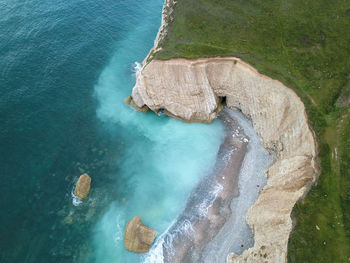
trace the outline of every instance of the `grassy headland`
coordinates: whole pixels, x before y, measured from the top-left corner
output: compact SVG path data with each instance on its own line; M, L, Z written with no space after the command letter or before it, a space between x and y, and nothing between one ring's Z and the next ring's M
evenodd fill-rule
M172 15L173 19L168 28L168 36L158 45L163 48L153 57L163 60L178 57L191 58L221 56L236 56L251 64L261 72L282 82L287 86L295 90L305 104L311 126L317 135L321 168L321 177L304 200L295 205L293 215L296 220L296 225L289 241L288 262L350 262L350 104L350 2L346 0L329 1L325 0L269 0L263 1L251 0L179 0Z

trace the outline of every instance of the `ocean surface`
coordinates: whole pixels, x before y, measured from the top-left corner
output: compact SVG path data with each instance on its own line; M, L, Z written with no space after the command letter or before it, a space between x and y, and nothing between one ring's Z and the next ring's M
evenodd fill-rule
M205 174L213 167L218 150L224 134L224 128L219 120L211 124L186 124L164 116L159 117L152 113L142 114L131 109L124 104L123 99L130 94L135 81L135 62L141 62L151 48L160 23L163 0L104 0L100 1L82 0L63 1L3 0L0 4L0 198L0 262L63 262L132 263L144 261L146 256L130 253L123 248L123 232L127 221L135 216L141 216L143 222L161 234L169 228L184 208L191 191ZM86 171L92 178L92 189L87 199L78 205L74 200L72 191L77 178Z

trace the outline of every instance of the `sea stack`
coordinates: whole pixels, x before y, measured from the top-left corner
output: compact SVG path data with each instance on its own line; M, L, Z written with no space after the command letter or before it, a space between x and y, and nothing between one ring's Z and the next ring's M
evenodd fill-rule
M78 180L74 191L74 194L81 200L86 198L90 190L91 184L91 179L89 175L85 173L81 175Z
M141 220L140 216L135 217L129 221L126 227L124 237L124 245L127 250L138 253L145 253L149 251L151 246L154 241L157 234L158 233L154 230L144 225L141 221Z

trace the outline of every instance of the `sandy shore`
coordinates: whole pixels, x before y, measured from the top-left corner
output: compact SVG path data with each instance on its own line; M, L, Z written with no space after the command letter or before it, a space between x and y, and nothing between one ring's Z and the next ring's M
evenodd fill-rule
M164 262L211 262L202 258L207 245L220 231L232 214L231 207L231 202L233 198L239 196L238 179L243 160L247 151L248 139L231 116L225 109L220 114L219 118L222 120L226 127L226 136L219 150L216 163L213 172L204 178L193 192L189 199L185 209L182 214L166 236L163 245Z

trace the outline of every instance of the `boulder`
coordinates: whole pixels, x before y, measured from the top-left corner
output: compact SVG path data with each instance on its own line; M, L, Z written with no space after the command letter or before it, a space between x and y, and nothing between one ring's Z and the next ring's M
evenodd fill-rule
M141 221L141 220L140 216L135 217L129 221L126 227L124 235L124 245L127 250L138 253L145 253L149 251L151 246L154 241L157 234L158 233L154 230L144 225Z
M81 200L87 197L88 194L90 190L91 184L91 179L89 175L85 173L81 175L78 180L74 191L74 194Z
M133 97L129 96L125 98L124 101L126 105L129 105L131 103L132 99L132 98Z

